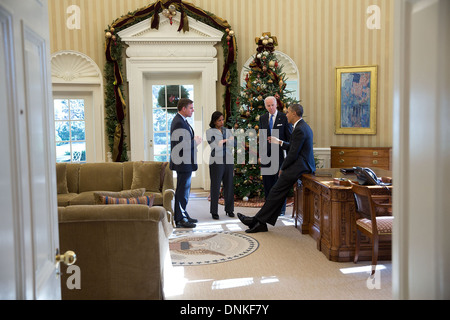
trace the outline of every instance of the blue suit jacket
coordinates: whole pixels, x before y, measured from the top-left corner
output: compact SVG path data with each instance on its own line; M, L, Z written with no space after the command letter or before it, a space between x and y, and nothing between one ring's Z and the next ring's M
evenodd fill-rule
M197 150L194 138L194 131L178 112L172 122L170 133L171 135L171 146L170 165L170 169L179 172L190 172L198 170L197 159Z
M289 142L284 142L281 147L288 151L287 155L282 165L281 170L290 176L295 176L299 178L305 173L312 173L316 172L313 148L313 132L307 123L302 119L297 124L292 134L292 136Z
M278 129L278 134L274 134L274 136L283 141L289 141L291 137L292 131L292 125L288 123L286 115L282 112L278 110L276 118L274 122L273 129ZM265 128L267 131L267 135L270 136L269 129L269 113L265 113L265 114L261 116L259 122L259 126L260 130ZM271 156L271 144L267 142L265 145L261 145L261 152L266 152L269 157ZM279 164L281 165L283 162L285 157L284 154L283 149L276 145L277 150L278 148ZM265 166L269 168L270 164L262 164L263 168Z

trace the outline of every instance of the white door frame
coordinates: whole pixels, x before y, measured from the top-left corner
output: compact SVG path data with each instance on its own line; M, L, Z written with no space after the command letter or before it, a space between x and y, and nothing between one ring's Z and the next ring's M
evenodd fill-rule
M147 79L152 79L156 75L162 75L170 73L197 74L201 74L200 83L200 88L201 96L194 101L195 108L203 108L203 115L210 115L217 110L216 105L216 83L218 79L217 68L217 60L213 58L167 59L163 60L155 58L131 58L127 60L127 76L129 83L129 100L130 105L129 109L130 127L131 161L150 160L149 145L148 141L149 131L147 117L153 116L147 114L147 104L144 100L147 95L145 91ZM209 179L207 168L207 164L203 163L203 148L199 145L198 150L199 175L203 178L199 187L203 188L207 187ZM206 130L209 124L209 116L204 116L202 120L196 127ZM198 132L197 135L203 136L203 132Z
M126 59L127 77L129 84L129 95L130 145L130 157L132 161L149 160L148 143L146 139L148 135L147 117L144 100L146 98L145 87L146 78L152 79L172 74L200 74L201 96L194 101L194 108L203 107L204 118L198 127L206 130L210 115L217 110L216 101L216 89L218 78L218 68L216 44L220 42L225 33L189 17L189 32L178 32L175 26L180 22L181 13L174 17L172 25L167 18L160 14L159 30L151 29L149 18L117 33L125 44L129 45L126 51L128 58ZM202 163L203 156L202 154L203 148L199 147L198 161L199 165L199 172L203 180L201 187L205 188L209 183L207 165Z
M450 2L446 0L398 0L395 5L395 56L394 121L393 154L394 194L393 209L395 217L393 235L393 298L398 299L450 299L450 234L448 230L450 226L448 183L450 179L450 113L448 105L450 101L450 66L448 60L450 53L450 41L448 35L450 28Z
M152 85L194 85L194 97L190 97L194 102L194 119L192 119L194 125L195 135L202 136L202 132L204 132L203 113L203 106L197 101L201 101L202 94L201 79L201 74L193 73L177 73L161 75L162 74L147 74L147 78L144 85L147 96L145 100L145 111L147 115L147 120L148 134L145 138L147 150L146 160L153 160L152 144L154 144L153 137L153 120L152 109L153 111L152 100L153 94L151 88ZM204 188L204 180L202 166L197 172L193 173L191 185L192 188ZM203 152L202 144L198 148L198 161L200 165L201 163Z

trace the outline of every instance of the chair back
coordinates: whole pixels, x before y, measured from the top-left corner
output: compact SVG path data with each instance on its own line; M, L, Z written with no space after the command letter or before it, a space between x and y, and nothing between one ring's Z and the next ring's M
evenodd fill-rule
M356 185L352 185L352 190L354 195L356 207L356 212L360 214L363 217L372 220L372 218L375 219L375 210L372 203L371 198L371 194L369 188L365 186ZM371 215L374 214L373 216Z

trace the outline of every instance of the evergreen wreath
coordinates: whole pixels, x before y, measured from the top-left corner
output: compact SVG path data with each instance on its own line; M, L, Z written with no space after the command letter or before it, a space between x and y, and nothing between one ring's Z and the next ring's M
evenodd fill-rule
M236 100L231 93L239 92L239 84L237 66L237 47L235 34L228 22L210 13L182 0L159 0L154 3L123 16L112 22L105 31L106 42L105 46L106 62L104 70L106 83L105 90L106 131L114 162L124 162L128 159L123 126L127 108L123 94L122 58L123 50L123 44L117 32L150 18L151 18L151 29L159 29L159 12L165 12L169 9L176 9L181 15L178 31L189 32L188 17L192 18L224 32L222 43L224 58L224 68L220 83L226 87L224 97L223 110L227 120L236 106Z

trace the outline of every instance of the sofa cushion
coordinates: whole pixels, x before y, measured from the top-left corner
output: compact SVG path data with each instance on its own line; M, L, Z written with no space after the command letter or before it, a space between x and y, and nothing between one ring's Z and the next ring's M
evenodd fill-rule
M101 196L105 196L119 198L134 198L144 196L145 190L145 188L139 188L141 189L127 190L117 192L103 191L98 191L94 192L94 198L95 204L100 204L102 203Z
M100 204L142 204L147 205L151 208L153 206L154 198L153 196L146 196L131 198L118 198L106 196L100 196L100 200L102 203Z
M69 193L79 193L79 171L81 164L79 163L67 163L67 184Z
M98 191L102 190L109 191L123 191L123 176L122 163L87 163L80 166L79 175L79 193L90 191Z
M83 192L79 194L78 194L69 201L69 206L78 205L94 205L95 203L94 191L90 191L86 192Z
M144 196L153 196L154 198L154 205L163 206L163 195L159 192L154 193L150 192L145 192Z
M67 194L69 193L67 183L67 168L66 163L57 163L56 166L57 189L57 194Z
M141 162L137 161L133 163L133 178L132 182L131 189L145 188L147 192L161 192L162 188L162 184L164 180L165 170L165 163L161 162Z
M68 193L66 194L58 194L57 198L58 206L59 207L66 207L70 205L70 201L79 195L76 193Z

